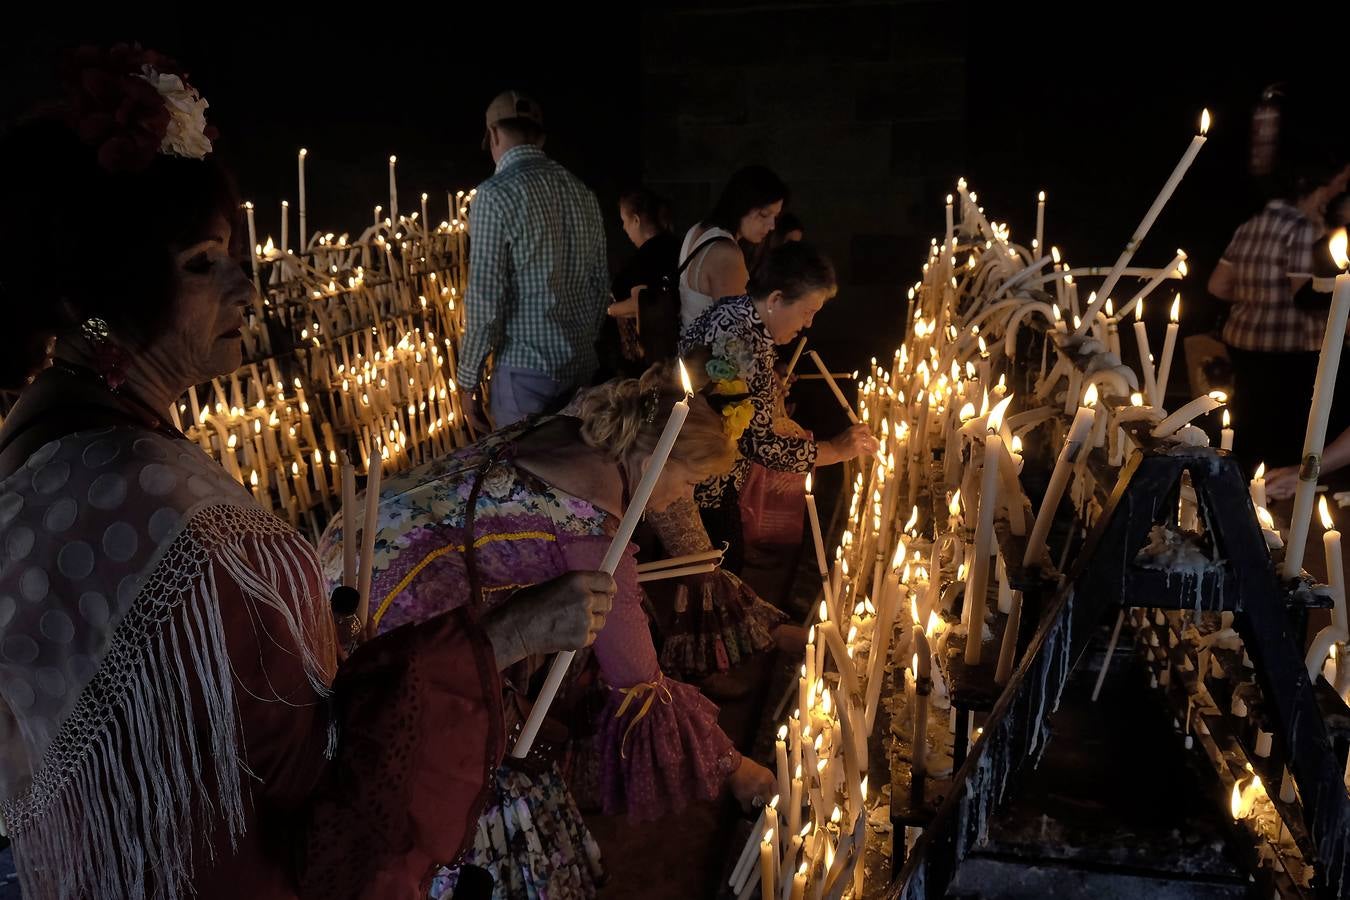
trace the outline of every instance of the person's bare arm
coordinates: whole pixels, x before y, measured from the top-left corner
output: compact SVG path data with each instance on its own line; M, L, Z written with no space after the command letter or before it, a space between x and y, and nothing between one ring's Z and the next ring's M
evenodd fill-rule
M723 297L746 294L749 276L744 257L738 246L730 241L721 240L716 242L703 251L706 256L699 273L699 289L715 301Z
M1208 280L1207 289L1212 296L1228 302L1233 302L1235 298L1234 290L1236 279L1235 267L1227 261L1221 259Z

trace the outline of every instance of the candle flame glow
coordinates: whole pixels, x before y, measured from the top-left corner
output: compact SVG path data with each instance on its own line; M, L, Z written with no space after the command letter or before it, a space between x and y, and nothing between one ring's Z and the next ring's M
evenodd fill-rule
M1239 783L1235 781L1230 800L1230 811L1234 820L1239 820L1243 818L1242 811L1243 804L1242 799L1242 791Z
M1254 477L1256 479L1264 479L1265 471L1265 465L1263 461L1258 466L1255 472Z
M1130 400L1132 407L1142 407L1144 404L1144 399L1141 393L1135 392L1131 394Z
M680 373L681 383L686 396L692 396L693 390L688 373L685 367L682 359L678 361Z
M1325 495L1319 496L1319 515L1325 530L1331 530L1334 524L1330 514Z
M1199 134L1203 136L1207 134L1211 123L1211 115L1207 108L1202 110L1202 114L1200 120L1200 127Z
M930 637L939 629L941 621L936 612L937 611L930 611L929 618L925 631L925 636Z
M823 600L820 602L818 615L821 622L825 622L829 620L827 602Z
M779 728L777 736L779 741L785 740L787 733L787 728L785 724Z
M1273 531L1275 527L1273 517L1265 507L1257 507L1256 512L1258 520L1264 529Z
M1229 410L1225 409L1222 416L1222 428L1227 429L1231 427L1231 419Z
M960 515L960 490L958 489L952 496L948 506L950 514L954 517Z
M1174 301L1170 310L1170 321L1173 323L1178 323L1180 314L1181 302L1181 296L1178 292L1174 297Z
M1012 453L1021 456L1023 449L1023 443L1021 437L1018 435L1014 435L1012 439L1011 446Z
M976 410L973 403L968 402L961 407L959 414L959 420L963 423L967 422L976 417Z
M1329 240L1330 252L1338 268L1345 269L1350 263L1350 256L1347 252L1347 230L1344 226L1334 232Z
M1088 386L1088 388L1084 395L1083 401L1083 405L1089 407L1095 407L1099 400L1099 393L1095 382Z
M912 509L911 515L905 525L903 530L907 532L914 528L917 523L919 516L919 512L916 504Z
M1002 425L1004 416L1013 398L1011 394L996 405L989 414L988 423L988 431L992 433L1000 432Z

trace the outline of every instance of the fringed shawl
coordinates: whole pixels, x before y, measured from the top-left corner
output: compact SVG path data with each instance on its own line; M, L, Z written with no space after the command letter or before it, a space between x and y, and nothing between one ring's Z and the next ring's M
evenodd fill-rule
M255 506L249 494L194 445L133 428L115 428L72 434L46 445L0 485L0 816L15 847L23 890L28 897L175 898L191 894L192 846L219 829L234 843L245 830L248 769L219 586L226 578L247 607L251 638L297 658L312 688L310 698L323 696L333 673L332 631L314 552L289 526ZM258 699L291 702L284 695Z

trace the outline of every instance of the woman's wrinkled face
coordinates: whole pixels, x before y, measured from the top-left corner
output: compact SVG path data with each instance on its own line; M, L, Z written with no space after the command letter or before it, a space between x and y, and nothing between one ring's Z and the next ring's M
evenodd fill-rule
M244 310L253 301L254 289L251 281L230 251L231 227L223 217L216 217L200 239L179 249L175 254L176 293L167 329L143 351L163 369L177 377L185 385L195 384L234 371L242 364L241 330L244 323Z
M780 200L768 205L752 209L740 220L740 237L752 244L758 244L764 241L773 230L776 220L783 208L783 201Z
M812 325L814 317L820 310L833 292L822 288L806 293L791 302L787 301L781 291L774 291L765 302L765 324L775 344L786 344L797 338L801 332Z

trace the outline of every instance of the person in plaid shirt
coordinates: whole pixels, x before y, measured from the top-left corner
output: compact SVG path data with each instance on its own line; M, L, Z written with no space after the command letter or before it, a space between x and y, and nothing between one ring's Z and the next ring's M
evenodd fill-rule
M1237 426L1234 450L1248 467L1287 465L1298 460L1326 322L1325 312L1306 311L1295 305L1294 296L1311 279L1314 246L1325 235L1324 215L1328 201L1345 189L1348 172L1344 162L1303 164L1287 173L1285 196L1270 200L1258 214L1238 228L1209 281L1208 292L1233 306L1222 333L1234 370L1233 416Z
M600 208L593 193L571 173L543 153L543 112L533 99L510 90L496 97L487 110L484 149L491 149L497 172L479 186L469 216L470 238L469 279L465 297L466 329L457 370L460 389L474 394L468 410L479 430L488 430L479 410L480 387L489 354L494 356L490 405L498 429L553 407L577 387L587 384L597 365L595 343L610 300L607 248Z

